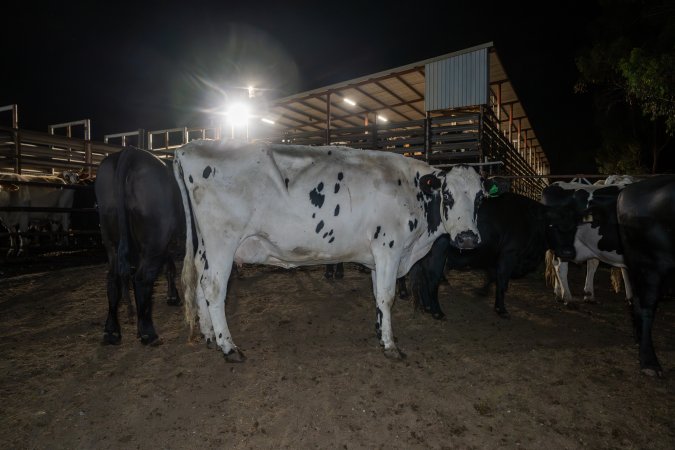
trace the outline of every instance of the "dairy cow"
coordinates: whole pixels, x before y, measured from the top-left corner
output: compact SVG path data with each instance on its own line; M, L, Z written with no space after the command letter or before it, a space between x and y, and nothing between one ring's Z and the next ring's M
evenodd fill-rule
M7 182L0 184L0 207L51 208L72 208L74 193L72 189L58 187L67 184L62 178L56 176L36 175L0 174L0 180ZM52 231L59 231L64 233L64 242L67 242L67 236L70 226L70 213L47 211L26 212L22 211L0 211L0 222L10 233L10 248L7 255L20 255L24 248L24 240L22 234L27 232L30 224L35 223L48 224ZM45 186L25 184L20 182L46 183L54 186Z
M149 152L128 146L120 152L109 155L100 163L95 183L95 191L98 204L102 241L108 257L107 293L109 307L102 343L118 345L121 340L121 331L117 315L120 296L128 296L128 286L133 266L133 284L137 315L137 334L143 344L156 343L158 338L152 319L152 295L154 283L163 265L167 266L168 295L167 304L180 304L174 282L175 267L171 251L171 244L183 228L183 209L180 203L180 196L171 170L159 159Z
M445 236L441 236L433 245L429 254L416 263L410 271L411 287L417 303L435 318L440 319L445 316L438 301L438 288L445 269L452 270L482 269L486 271L489 280L496 282L494 310L502 317L508 318L509 314L505 306L504 300L510 279L522 277L535 270L543 261L547 249L553 249L559 254L568 258L574 258L573 244L576 228L576 220L573 210L563 207L549 207L521 195L507 192L501 195L486 199L478 211L478 227L482 240L475 250L460 250L452 247Z
M662 375L662 369L655 352L652 340L652 327L658 302L663 297L667 283L675 274L675 175L665 175L652 178L629 185L619 195L617 203L617 212L620 236L623 246L625 262L634 288L635 297L632 303L632 312L634 335L639 344L639 359L642 372L648 375Z
M427 253L434 240L443 233L448 233L454 246L471 249L480 242L475 220L475 208L484 195L480 176L473 168L461 166L446 172L435 169L423 162L392 153L326 146L320 147L236 143L204 140L190 142L177 150L174 168L186 210L187 232L183 279L187 321L193 326L195 319L194 308L199 309L200 328L207 340L214 339L229 361L241 361L245 358L233 341L225 319L225 303L228 278L233 262L267 264L285 267L319 264L332 264L344 261L359 263L370 268L377 313L376 329L386 357L401 358L402 354L394 343L390 311L395 291L396 278L405 274L416 261Z
M576 253L575 263L587 262L587 274L584 289L584 300L594 300L593 278L600 261L620 269L623 277L627 300L632 297L631 286L623 258L616 215L616 204L617 198L622 189L634 180L628 176L610 176L601 184L590 185L579 183L556 182L545 188L542 194L542 203L549 205L567 205L576 211L579 222L574 244ZM568 263L557 258L552 252L547 257L547 278L554 286L554 295L567 303L573 299L567 279Z

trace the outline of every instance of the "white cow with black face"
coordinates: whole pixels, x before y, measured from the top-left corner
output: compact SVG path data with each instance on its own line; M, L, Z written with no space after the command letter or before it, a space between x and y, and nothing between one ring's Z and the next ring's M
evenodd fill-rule
M580 223L577 229L574 245L576 253L575 263L587 262L587 271L584 289L584 301L594 301L594 276L600 261L621 270L627 299L632 298L632 290L625 264L620 240L616 210L616 202L619 194L624 187L634 181L633 177L626 175L613 175L592 185L577 183L555 182L544 190L543 203L551 205L559 205L565 203L574 205L579 215ZM566 302L574 300L567 281L568 263L552 255L547 255L547 264L553 264L546 272L554 271L554 295ZM613 278L615 289L621 283Z
M423 162L395 154L341 147L322 147L252 144L204 140L190 142L176 151L174 172L182 193L186 214L187 235L183 277L187 320L194 324L194 302L199 310L200 328L207 339L215 339L229 361L242 361L243 356L234 343L227 326L224 306L228 279L233 263L269 264L287 268L305 265L338 263L344 261L363 264L371 269L377 312L377 329L386 355L395 358L403 356L394 343L390 312L394 297L396 278L407 273L412 265L426 254L437 237L447 232L455 246L472 249L480 240L476 223L476 209L484 194L481 177L472 167L460 166L445 172L435 169ZM197 246L193 249L193 233Z

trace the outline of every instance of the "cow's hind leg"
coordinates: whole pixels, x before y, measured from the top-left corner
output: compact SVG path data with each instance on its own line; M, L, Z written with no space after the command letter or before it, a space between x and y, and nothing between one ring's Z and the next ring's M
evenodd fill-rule
M138 336L143 344L158 344L158 336L155 330L152 318L152 295L155 282L164 263L164 259L159 257L151 257L143 256L135 273L133 280L138 322L137 324Z
M635 321L639 323L640 335L639 348L640 366L642 373L652 376L663 376L662 368L655 353L652 338L652 328L657 305L661 291L661 275L653 272L641 274L644 278L641 294L639 308L636 308L636 312L639 311L639 317L635 317Z
M229 250L223 245L215 255L203 253L201 258L196 261L199 282L197 288L202 290L202 295L197 297L198 301L202 300L207 306L216 340L224 355L227 362L243 362L246 358L239 348L233 342L226 320L225 307L228 281L232 270L234 249ZM198 310L202 311L203 306Z
M175 278L176 276L176 270L175 263L172 256L168 256L166 263L166 269L167 291L167 304L173 306L177 306L181 305L181 300L176 288Z
M121 330L118 318L118 306L122 291L126 287L122 285L122 280L117 271L117 267L116 255L109 253L109 266L107 276L107 285L108 313L106 321L102 343L105 345L119 345L121 342Z

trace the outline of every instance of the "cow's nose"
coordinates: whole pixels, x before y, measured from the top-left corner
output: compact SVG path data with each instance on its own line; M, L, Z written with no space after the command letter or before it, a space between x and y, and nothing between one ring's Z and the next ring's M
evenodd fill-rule
M567 261L572 260L575 258L576 254L575 249L572 247L563 247L557 252L556 252L560 258Z
M479 240L478 235L472 231L463 231L457 235L454 241L455 246L460 249L472 249L478 246Z

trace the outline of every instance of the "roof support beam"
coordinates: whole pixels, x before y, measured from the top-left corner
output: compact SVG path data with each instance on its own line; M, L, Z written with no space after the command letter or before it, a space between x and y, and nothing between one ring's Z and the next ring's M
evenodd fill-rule
M409 121L412 120L410 117L386 105L370 94L366 92L360 87L353 88L363 95L369 98L373 101L381 105L383 108L392 110L395 113L401 116L405 119Z
M317 122L322 124L323 120L321 119L313 123L310 121L303 121L299 119L292 117L287 117L287 118L303 124L302 126L310 126L323 131L324 128L316 125ZM308 117L315 120L317 118L307 115L306 112L300 111L287 105L282 107L283 108L298 115Z
M323 115L324 113L325 115L325 111L304 101L298 101L298 103L299 103L306 107L318 112ZM355 125L354 122L350 121L350 123L354 126L359 126L361 122L357 122ZM318 123L327 123L327 121L321 121ZM346 118L345 121L347 121Z
M398 100L400 101L398 102L408 103L410 107L420 114L424 116L424 112L418 108L414 106L409 102L405 102L407 101L401 97L378 81L375 81L375 84L379 87L387 92ZM411 102L417 101L424 100L423 96L422 98L414 100Z
M399 75L396 75L396 79L397 79L404 85L413 92L420 98L424 98L424 94L420 92L416 89L409 83Z

